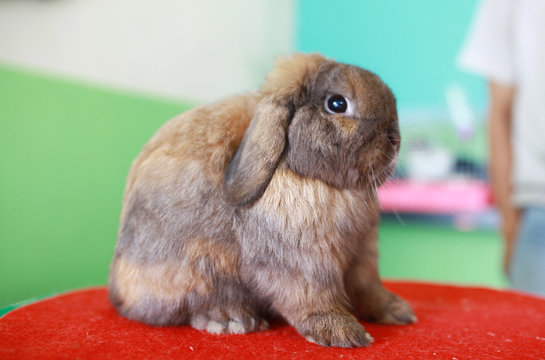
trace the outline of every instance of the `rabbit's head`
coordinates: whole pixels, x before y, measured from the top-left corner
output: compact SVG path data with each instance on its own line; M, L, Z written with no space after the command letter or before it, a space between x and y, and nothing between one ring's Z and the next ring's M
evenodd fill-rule
M224 179L224 198L229 203L240 206L250 205L263 194L279 163L283 161L288 168L300 176L321 180L338 189L374 187L382 183L390 174L395 166L400 144L400 138L395 98L391 91L377 75L358 67L331 61L319 55L297 54L279 61L261 89L263 97L258 105L253 119L227 169Z

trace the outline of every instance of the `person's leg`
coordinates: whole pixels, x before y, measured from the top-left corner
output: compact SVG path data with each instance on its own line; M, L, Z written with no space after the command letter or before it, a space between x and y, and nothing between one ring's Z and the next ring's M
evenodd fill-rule
M545 296L545 208L537 207L530 207L523 210L519 232L510 268L510 278L513 288Z

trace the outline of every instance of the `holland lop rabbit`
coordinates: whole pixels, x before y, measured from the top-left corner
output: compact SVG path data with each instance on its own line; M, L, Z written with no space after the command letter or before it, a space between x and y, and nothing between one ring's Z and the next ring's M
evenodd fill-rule
M376 189L394 169L400 144L395 98L389 88L374 74L358 67L335 62L317 54L295 54L279 60L259 91L195 108L167 122L150 140L132 165L125 190L119 233L109 280L110 298L120 314L128 318L155 325L187 324L210 333L244 333L266 329L269 316L280 315L308 340L325 346L356 347L369 345L373 340L356 318L390 324L414 323L417 319L406 302L383 287L377 270L377 229L379 218Z

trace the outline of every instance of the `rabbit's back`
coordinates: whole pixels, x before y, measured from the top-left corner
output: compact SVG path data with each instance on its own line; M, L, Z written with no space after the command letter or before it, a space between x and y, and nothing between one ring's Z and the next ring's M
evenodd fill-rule
M186 304L199 304L195 297L203 296L216 286L212 283L220 278L238 278L239 248L232 229L234 210L223 202L221 194L222 177L228 162L239 145L252 117L257 98L253 95L234 97L211 105L196 108L169 121L153 136L133 163L129 174L124 197L120 228L110 279L110 292L114 303L122 313L129 317L151 323L176 323L188 320L177 317L168 311L155 313L154 309L162 309L171 305L174 313L180 309L176 299L185 299Z
M221 188L223 176L228 163L240 143L251 120L257 100L255 95L233 97L207 106L198 107L178 116L168 122L153 136L133 163L128 178L125 192L121 217L120 239L122 247L124 241L135 241L134 236L130 236L126 239L122 236L124 228L131 228L131 222L139 221L133 227L142 228L143 222L139 213L144 212L148 215L152 215L150 226L163 233L172 233L171 229L162 229L162 225L177 227L176 234L189 233L195 236L218 230L225 231L225 221L230 221L231 216L223 213L231 210L226 208L221 198ZM147 245L138 243L138 251Z
M128 178L125 193L125 197L129 196L137 184L160 187L183 179L188 167L199 167L204 178L216 186L220 187L227 164L241 141L253 115L258 98L256 95L250 94L245 96L237 96L212 104L198 107L177 116L162 126L148 142L133 163Z

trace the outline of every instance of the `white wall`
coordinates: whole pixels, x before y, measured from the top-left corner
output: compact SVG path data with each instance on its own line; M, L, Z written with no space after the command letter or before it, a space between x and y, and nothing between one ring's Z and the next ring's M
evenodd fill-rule
M292 51L293 25L293 0L52 0L48 1L20 0L0 0L0 63L36 70L122 89L170 98L209 101L234 93L255 89L272 65L275 56Z

